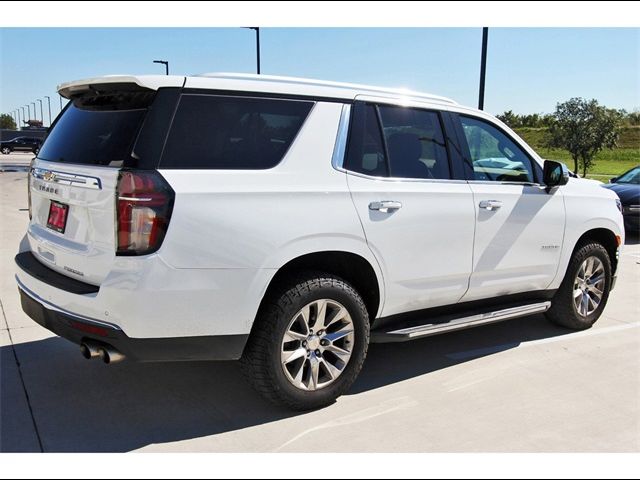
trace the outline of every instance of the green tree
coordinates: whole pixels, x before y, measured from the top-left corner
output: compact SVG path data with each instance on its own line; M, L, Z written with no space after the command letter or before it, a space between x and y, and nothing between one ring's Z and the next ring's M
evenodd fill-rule
M5 129L11 129L15 130L16 128L16 124L12 116L8 114L1 114L0 117L0 128Z
M502 114L497 115L496 117L511 128L516 128L521 126L520 119L519 115L514 114L512 110L508 110L510 111L506 111Z
M569 151L574 162L574 170L577 174L581 168L583 177L593 165L595 155L605 148L611 149L616 147L620 129L621 117L618 111L599 105L595 99L587 100L580 98L573 98L563 103L557 104L553 120L549 127L549 133L548 146L565 149Z

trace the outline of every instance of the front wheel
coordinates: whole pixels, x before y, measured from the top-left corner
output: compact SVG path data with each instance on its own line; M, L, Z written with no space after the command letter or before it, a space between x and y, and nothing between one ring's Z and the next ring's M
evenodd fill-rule
M346 281L328 274L310 273L303 276L289 279L267 299L267 303L260 312L241 361L246 378L262 396L274 403L296 410L307 410L324 407L332 403L352 385L361 369L367 353L369 338L369 322L367 310L360 295Z
M3 147L2 146L1 153L6 155L10 153L11 153L11 149L8 147Z
M586 243L576 250L568 266L566 275L552 302L552 306L546 314L547 318L558 325L577 330L587 329L593 325L600 316L607 302L611 286L612 270L610 258L605 248L599 243Z

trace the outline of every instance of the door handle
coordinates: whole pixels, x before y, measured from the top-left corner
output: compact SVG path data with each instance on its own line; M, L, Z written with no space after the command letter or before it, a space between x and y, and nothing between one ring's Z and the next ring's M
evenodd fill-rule
M375 210L383 212L381 213L386 213L400 209L402 207L402 203L397 201L379 201L375 202L371 202L369 205L369 210Z
M489 211L494 211L500 209L502 205L502 202L497 200L484 200L479 203L479 207L483 209L485 209Z

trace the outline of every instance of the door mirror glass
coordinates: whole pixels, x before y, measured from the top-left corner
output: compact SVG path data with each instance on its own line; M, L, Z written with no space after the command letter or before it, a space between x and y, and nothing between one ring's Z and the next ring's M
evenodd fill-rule
M609 182L610 183L616 183L618 179L618 177L614 177L610 179Z
M543 182L548 187L553 187L567 184L569 179L569 171L566 165L560 162L550 160L546 160L544 163Z

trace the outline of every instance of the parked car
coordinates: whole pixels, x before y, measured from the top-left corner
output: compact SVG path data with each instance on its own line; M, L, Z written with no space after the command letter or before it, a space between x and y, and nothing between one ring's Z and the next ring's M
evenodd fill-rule
M72 103L56 121L32 166L29 178L29 226L16 257L18 286L24 311L38 323L78 345L84 357L103 361L240 360L249 382L267 399L299 411L328 405L350 388L362 368L370 342L402 342L539 313L565 328L587 329L600 317L615 281L619 252L624 239L623 222L615 194L591 180L570 178L565 165L542 159L508 127L489 114L438 96L366 86L260 75L212 74L201 76L111 76L62 84L58 92ZM489 177L473 162L488 158L506 161L502 174Z
M37 154L39 151L42 141L41 139L35 137L31 137L21 136L22 137L17 137L11 140L5 141L0 142L0 152L3 154L8 154L15 151L30 152Z
M614 191L619 197L622 205L625 231L630 234L640 235L640 166L636 166L618 177L611 179L609 184L604 186L609 189Z

